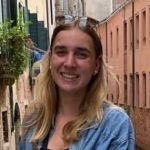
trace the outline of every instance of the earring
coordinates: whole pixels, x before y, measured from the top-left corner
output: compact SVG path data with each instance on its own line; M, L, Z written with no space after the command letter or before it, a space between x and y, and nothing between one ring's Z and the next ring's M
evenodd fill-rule
M98 72L97 68L94 72L94 74L95 76Z

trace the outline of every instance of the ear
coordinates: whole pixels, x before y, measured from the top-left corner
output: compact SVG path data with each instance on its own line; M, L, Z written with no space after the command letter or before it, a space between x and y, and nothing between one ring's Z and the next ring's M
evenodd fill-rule
M51 55L52 55L50 51L48 55L49 55L49 67L51 70Z
M95 69L93 75L95 75L99 72L100 66L100 58L97 58L96 61Z

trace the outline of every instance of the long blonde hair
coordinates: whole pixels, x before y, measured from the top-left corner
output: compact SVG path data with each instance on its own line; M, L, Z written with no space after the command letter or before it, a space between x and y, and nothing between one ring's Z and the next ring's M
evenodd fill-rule
M95 47L96 56L99 61L100 61L100 65L98 73L94 76L92 78L88 86L87 91L88 89L87 94L84 101L82 103L80 109L80 113L77 118L77 119L67 123L64 127L63 130L63 137L64 141L70 144L78 140L82 132L86 127L90 126L93 121L101 121L101 120L103 116L103 103L106 98L107 94L106 76L105 72L106 68L105 63L103 59L103 55L101 42L98 35L97 34L93 29L86 27L79 27L78 25L78 28L89 35L92 39ZM23 127L24 129L29 127L36 126L35 132L33 134L31 140L32 143L36 144L39 140L43 140L48 133L50 129L52 123L52 119L57 110L57 103L58 97L57 87L52 78L50 68L50 63L49 65L50 59L50 50L45 56L43 59L42 64L42 71L38 77L36 87L36 99L33 105L28 110L26 116L24 120ZM77 27L76 23L71 25L63 25L56 27L53 33L52 38L50 49L51 51L55 38L59 32L65 30L69 30L72 28Z

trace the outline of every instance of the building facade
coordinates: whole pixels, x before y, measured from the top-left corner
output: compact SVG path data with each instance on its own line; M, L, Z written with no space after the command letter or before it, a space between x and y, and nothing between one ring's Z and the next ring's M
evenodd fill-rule
M150 87L150 62L149 60L150 54L150 1L148 0L140 1L142 0L137 0L133 1L129 1L120 7L107 18L107 19L100 23L98 30L100 33L106 58L106 61L113 67L112 71L116 73L116 76L120 83L120 87L113 81L108 77L109 89L108 99L117 104L124 107L128 112L132 118L134 125L137 145L138 145L143 149L148 150L150 145L150 91L149 93Z
M56 0L55 3L56 12L56 16L61 15L65 15L80 16L88 16L94 18L98 20L102 20L108 16L111 13L112 9L112 1L110 0L105 1L101 0L93 0L91 4L91 1L81 0ZM115 6L115 3L114 4ZM100 8L102 9L99 9Z
M21 122L25 108L25 104L30 96L30 91L27 95L27 89L29 89L27 84L21 88L19 92L17 89L17 87L21 85L19 82L21 80L25 80L27 81L26 83L28 83L28 80L25 79L25 75L26 74L22 75L16 84L12 86L7 86L0 83L0 149L2 150L6 150L10 149L15 150L16 148L16 140L18 136L19 132L19 126ZM15 0L8 0L6 1L0 0L0 22L2 22L6 19L10 19L14 21L13 24L14 26L16 23L17 17L17 13L21 10L24 12L25 9L26 9L25 4L24 6L22 2ZM20 93L21 91L22 93L22 98L19 98L17 93L19 93ZM22 108L22 115L20 112L20 108ZM24 13L24 17L26 14Z
M32 63L35 63L31 61L28 67L21 76L17 79L13 85L5 85L0 83L0 150L16 150L17 148L17 142L20 130L20 125L23 119L24 114L25 110L30 102L33 100L33 93L34 91L32 83ZM24 21L29 21L29 19L32 23L31 26L27 28L28 34L30 35L32 39L35 44L36 49L41 50L41 49L46 50L47 50L47 45L46 41L48 40L48 36L46 35L47 25L47 19L46 5L46 1L40 1L40 6L34 5L35 3L30 6L31 3L30 0L0 0L0 22L2 22L6 19L10 19L14 21L14 26L16 23L19 11L20 10L22 11L23 15L23 17L22 15ZM31 55L29 56L32 56L32 52ZM42 41L44 40L45 42Z
M51 37L53 32L53 30L55 26L55 6L58 7L60 7L58 5L60 4L57 4L57 1L51 0L46 0L46 4L47 18L48 33L49 37L48 35L48 45L49 45L51 41Z
M112 0L112 11L114 11L120 7L125 3L128 1L131 1L129 0Z
M85 12L86 16L88 16L96 19L100 21L104 19L108 16L109 16L112 10L112 4L111 0L104 0L106 1L102 0L94 0L91 2L92 1L87 1L85 0L85 7L86 11Z
M85 10L86 12L85 7L85 0L56 0L55 3L56 12L55 10L56 16L63 15L79 16L81 16L85 15Z

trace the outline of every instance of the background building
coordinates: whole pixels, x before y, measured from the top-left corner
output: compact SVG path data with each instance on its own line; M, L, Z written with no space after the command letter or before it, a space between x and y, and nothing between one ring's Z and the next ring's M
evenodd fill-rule
M110 15L112 7L112 5L111 0L104 0L106 1L102 0L94 0L91 2L90 0L88 1L85 0L85 3L86 15L96 19L100 21L101 20L105 19L108 15Z
M112 0L112 11L114 11L123 5L125 2L129 1L131 0Z
M47 13L46 7L47 5L46 0L39 0L41 1L35 0L26 0L26 5L29 11L29 18L28 18L31 22L30 29L29 27L30 36L34 43L37 48L41 49L46 51L48 48L49 40L48 42L49 37L48 30Z
M35 55L34 51L40 53L44 53L44 50L47 50L48 44L47 19L46 14L47 16L46 7L46 1L40 1L40 6L35 5L37 1L34 1L30 8L29 5L31 4L30 0L0 0L0 22L2 22L6 19L10 19L14 21L13 25L17 24L16 23L19 11L21 10L23 14L23 21L29 21L29 19L32 23L27 29L28 33L30 37L34 43L34 49L31 50L30 56L32 56L31 59L29 66L24 72L15 82L13 85L2 85L0 82L0 150L16 150L16 146L20 129L20 125L22 121L24 114L25 110L30 102L31 102L33 98L32 81L32 68L31 64L34 63L33 58L38 55Z
M51 38L53 31L53 30L55 26L55 4L57 7L57 2L56 4L57 0L56 2L53 0L46 0L46 5L47 19L48 33L48 46L50 44Z
M104 1L102 0L94 0L91 2L92 1L82 0L56 0L56 15L68 14L74 16L87 16L92 17L98 20L102 20L108 16L111 12L112 7L112 3L111 0Z
M61 15L66 15L79 16L83 16L85 13L85 0L56 0L55 7L56 5L56 16Z
M135 130L136 138L137 145L143 149L148 150L150 146L150 91L149 93L150 87L150 66L150 62L149 60L150 54L150 1L148 0L140 1L142 0L137 0L133 1L129 1L125 3L115 11L105 20L101 22L99 26L99 30L105 53L108 62L113 68L113 72L115 72L118 79L120 83L121 90L119 90L119 86L111 80L107 80L109 81L109 90L108 99L114 103L119 105L125 108L131 117L133 121Z

